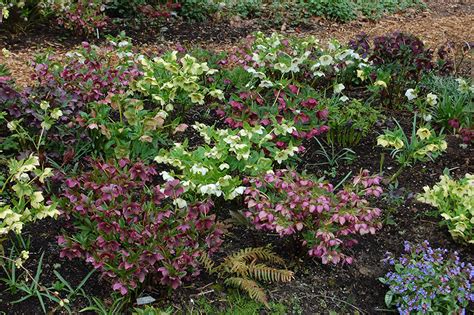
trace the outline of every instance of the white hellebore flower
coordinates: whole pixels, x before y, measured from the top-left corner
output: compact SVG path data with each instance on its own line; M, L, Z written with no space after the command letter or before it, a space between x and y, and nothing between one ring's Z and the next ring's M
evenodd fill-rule
M196 174L207 175L205 174L209 171L208 170L207 168L203 166L199 166L195 164L195 165L192 166L191 171L192 173Z
M423 118L426 122L430 122L432 119L432 115L428 114L427 114L423 116Z
M319 58L319 60L321 65L324 66L328 66L332 64L333 64L333 57L329 55L324 55Z
M345 88L345 86L343 84L339 83L340 84L336 84L334 87L334 93L337 94L341 93Z
M438 101L438 96L432 93L430 93L426 96L426 100L429 105L433 106L437 104L438 103L437 99Z
M180 208L184 208L188 205L187 204L186 200L185 200L181 198L178 198L174 200L173 203L175 205L179 208L182 209Z
M271 81L267 80L262 80L260 84L259 85L260 87L265 88L269 88L273 87L273 83Z
M162 176L163 180L168 181L174 180L174 179L168 172L164 171L163 171L159 174Z
M228 198L231 199L233 199L238 196L243 194L246 188L247 187L242 186L240 186L236 188L229 194Z
M413 89L408 89L405 94L405 96L409 99L407 100L411 101L417 98L417 92Z
M218 197L219 197L223 194L222 193L218 184L207 184L209 185L204 185L199 188L199 190L201 193L202 194L215 195Z
M221 170L229 169L231 167L226 163L222 163L219 167L220 171Z
M474 85L472 85L470 86L467 81L461 78L456 79L456 81L457 83L458 81L458 91L462 93L465 93L474 92Z

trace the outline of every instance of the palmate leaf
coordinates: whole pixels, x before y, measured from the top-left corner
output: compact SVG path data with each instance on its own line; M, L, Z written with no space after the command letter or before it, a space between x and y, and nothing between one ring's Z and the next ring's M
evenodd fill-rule
M225 280L224 283L227 285L235 287L244 291L248 293L251 298L263 304L269 309L269 306L267 298L264 290L253 280L236 277L232 277Z

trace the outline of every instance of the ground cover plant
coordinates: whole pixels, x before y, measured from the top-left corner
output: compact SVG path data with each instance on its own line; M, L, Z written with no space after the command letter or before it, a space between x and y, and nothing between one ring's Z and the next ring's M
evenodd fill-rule
M6 67L0 67L0 238L2 242L0 287L3 291L0 305L20 313L26 306L41 312L144 313L193 313L198 305L210 313L224 313L226 298L241 312L286 313L329 311L370 313L380 311L462 313L472 302L473 183L470 169L473 83L467 78L452 76L451 60L441 50L438 57L415 36L399 32L376 38L360 35L346 44L333 40L323 43L312 37L256 32L239 46L216 54L211 51L179 48L141 54L124 33L108 38L101 47L85 42L61 59L51 53L34 57L32 83L22 88ZM103 9L90 5L90 20L68 20L98 28L95 18L140 7L144 14L152 14L163 2L150 9L141 0L126 4L116 0ZM258 13L259 1L242 3L226 1L223 7L236 9L248 16ZM315 295L308 295L317 306L300 304L308 289ZM331 14L344 14L337 7L325 7ZM317 11L322 1L306 1ZM432 249L427 240L448 249ZM351 2L350 8L360 8L361 2ZM194 2L181 3L183 11ZM165 7L179 10L169 1Z
M456 253L449 253L446 249L432 248L427 240L422 243L414 245L408 242L404 243L404 253L399 259L388 253L385 260L387 264L394 266L395 270L388 273L380 280L390 288L385 297L386 306L395 305L400 314L409 314L413 312L423 314L435 312L446 313L466 313L466 308L474 299L472 284L473 266L460 261Z

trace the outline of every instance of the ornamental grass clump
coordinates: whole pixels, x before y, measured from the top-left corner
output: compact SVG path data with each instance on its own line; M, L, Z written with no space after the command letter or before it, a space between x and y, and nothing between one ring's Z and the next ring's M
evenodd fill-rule
M278 170L259 177L245 179L244 183L249 185L245 192L245 202L248 208L245 214L255 226L257 230L265 230L277 233L282 237L294 235L309 249L308 255L321 258L324 264L352 263L353 259L343 251L357 243L355 235L375 234L382 226L380 221L381 209L370 207L368 197L378 197L382 194L381 177L377 176L370 176L367 170L363 171L341 190L336 191L331 183L316 181L308 177L289 170Z
M389 252L384 260L387 265L393 266L395 270L387 273L384 278L380 278L381 282L389 286L389 290L384 298L388 307L395 306L400 314L464 314L470 302L474 302L474 291L473 287L474 267L469 263L461 262L457 252L451 253L444 249L439 248L435 249L431 248L428 240L415 245L408 242L404 243L404 254L397 259Z
M184 188L179 180L172 180L163 185L156 185L152 180L158 174L155 168L139 162L133 163L122 158L116 165L96 161L92 163L92 170L78 177L66 180L67 187L62 204L64 216L70 218L73 224L75 233L61 236L57 240L62 249L60 256L70 258L81 258L101 272L104 278L111 282L113 290L125 295L145 282L153 284L159 283L175 290L182 282L198 275L200 271L197 258L204 253L211 254L219 248L223 232L212 211L213 204L211 199L190 203L181 198Z

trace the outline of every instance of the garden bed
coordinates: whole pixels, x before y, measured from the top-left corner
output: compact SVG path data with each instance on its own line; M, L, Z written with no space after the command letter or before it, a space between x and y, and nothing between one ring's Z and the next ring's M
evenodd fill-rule
M10 314L40 313L155 314L276 314L429 312L461 313L474 307L474 224L473 201L474 85L471 77L472 37L461 24L472 20L472 4L431 1L422 13L410 8L394 15L385 14L377 22L366 20L368 9L353 0L354 12L325 12L326 17L345 18L342 14L359 18L344 25L312 15L296 24L294 16L319 8L313 3L294 8L278 26L265 24L254 17L282 18L274 8L262 3L262 9L224 6L221 13L211 6L206 11L212 22L193 22L169 16L167 23L153 19L151 33L139 30L145 20L115 18L115 27L100 30L114 34L95 39L66 35L59 29L48 29L35 44L40 27L21 40L8 36L3 39L11 50L1 50L0 69L0 242L0 311ZM198 18L204 11L184 9L178 14ZM43 52L46 45L57 48L55 52L38 54L32 62L32 53ZM98 15L107 19L120 12L109 9ZM126 27L128 36L118 32L118 26ZM232 9L246 16L232 17Z

